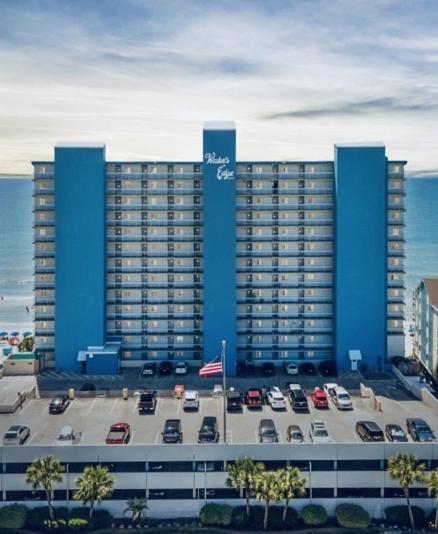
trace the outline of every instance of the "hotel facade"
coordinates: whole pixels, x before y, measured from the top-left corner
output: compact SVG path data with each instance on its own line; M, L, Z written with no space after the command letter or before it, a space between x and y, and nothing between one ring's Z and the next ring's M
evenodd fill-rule
M109 374L118 372L120 367L140 365L146 360L209 361L219 354L221 339L227 342L227 374L234 375L238 361L307 362L336 361L339 369L348 370L354 364L352 355L360 353L362 368L382 371L392 356L404 354L404 161L388 161L384 145L334 145L334 161L236 161L236 131L233 123L205 123L202 158L194 162L106 162L104 145L56 145L53 161L34 161L35 282L35 329L37 349L48 366L63 371Z

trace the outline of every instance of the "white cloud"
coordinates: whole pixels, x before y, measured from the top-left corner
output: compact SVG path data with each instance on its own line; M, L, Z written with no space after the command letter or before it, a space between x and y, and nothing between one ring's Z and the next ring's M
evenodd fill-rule
M433 2L422 0L423 10L406 12L403 1L359 2L334 1L282 2L225 2L217 4L189 1L137 2L123 3L123 13L108 13L112 6L119 10L122 3L96 2L0 3L0 30L5 37L0 50L0 172L30 172L29 160L51 158L53 145L59 140L106 140L109 159L200 159L202 121L210 119L233 119L238 125L238 158L243 159L332 159L332 144L340 140L383 140L387 145L390 158L409 159L411 169L437 168L435 144L438 114L438 74L434 60L438 54L438 43L428 29L438 22ZM315 116L297 116L297 111L320 110ZM273 121L265 118L278 113L284 117ZM365 106L364 102L379 102L383 105Z

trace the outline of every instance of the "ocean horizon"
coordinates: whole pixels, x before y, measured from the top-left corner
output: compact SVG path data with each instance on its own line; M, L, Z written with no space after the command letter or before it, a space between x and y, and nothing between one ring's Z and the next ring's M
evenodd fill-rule
M33 331L33 245L32 180L23 176L0 176L0 228L3 236L0 242L0 330L11 331ZM406 326L412 321L412 292L421 279L428 276L438 276L438 176L410 176L406 181L405 252Z

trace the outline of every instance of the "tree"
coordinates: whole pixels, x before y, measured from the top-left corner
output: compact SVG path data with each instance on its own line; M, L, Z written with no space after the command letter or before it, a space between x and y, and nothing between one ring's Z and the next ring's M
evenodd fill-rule
M394 458L390 458L388 464L388 470L391 478L398 480L401 488L402 488L406 498L410 520L411 528L414 529L415 527L413 514L410 501L409 492L410 486L415 483L422 482L426 479L424 473L425 465L419 463L414 455L399 454Z
M32 352L34 347L34 338L31 336L27 336L22 339L18 345L18 348L19 352Z
M50 521L54 521L54 512L52 502L52 497L55 484L62 482L63 478L64 468L58 459L52 455L47 455L35 460L26 468L26 483L32 485L33 490L34 492L42 487L46 495Z
M278 475L273 472L263 472L256 478L255 489L257 500L265 502L264 521L264 529L267 530L268 524L269 507L271 502L274 501L279 502L281 498L280 488Z
M132 515L132 520L134 523L142 519L144 512L148 509L147 500L144 498L134 498L128 500L126 509L124 510L124 514L129 513Z
M427 482L429 493L431 496L435 498L436 504L435 521L434 528L438 533L438 469L436 469L432 472L431 472Z
M77 489L74 495L74 500L80 500L84 506L90 503L89 518L91 521L95 504L99 504L112 493L113 489L114 479L109 473L107 467L95 466L86 466L82 476L76 478Z
M287 467L278 471L277 474L278 479L280 500L285 500L285 504L283 512L283 523L286 522L288 506L291 499L304 495L306 490L305 489L306 480L301 477L300 470L295 467Z
M228 476L226 483L228 487L239 489L244 491L246 502L246 511L247 517L249 520L250 510L250 498L255 489L255 483L257 478L263 473L265 468L263 464L254 462L251 458L245 457L236 459L235 464L228 466Z

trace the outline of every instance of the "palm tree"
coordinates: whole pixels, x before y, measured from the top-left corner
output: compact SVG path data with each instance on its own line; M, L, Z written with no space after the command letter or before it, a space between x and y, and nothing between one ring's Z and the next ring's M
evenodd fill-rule
M388 470L391 478L398 480L406 498L410 518L411 528L415 529L414 519L409 496L409 489L412 484L424 481L425 477L424 473L425 465L419 463L414 455L399 454L394 458L390 458L388 464Z
M288 506L290 500L296 497L304 495L306 490L305 489L306 480L301 477L300 470L296 467L287 467L277 472L279 486L280 500L285 500L285 504L283 512L283 523L286 522Z
M239 489L244 491L246 502L246 511L247 517L249 520L250 510L250 499L255 487L255 480L263 473L265 468L263 464L254 462L251 458L245 457L236 459L235 464L228 466L228 476L226 483L228 487Z
M267 530L268 524L269 507L272 500L277 502L281 500L281 495L279 489L279 480L277 474L273 472L263 472L257 477L255 485L256 496L257 500L265 502L264 523L264 529Z
M430 495L435 498L436 502L435 522L434 527L436 532L437 531L438 533L438 469L436 469L432 472L431 472L427 483L429 492Z
M84 506L90 503L89 517L91 521L95 503L99 504L112 493L113 489L114 479L109 473L107 468L98 465L96 466L86 466L82 476L76 478L77 489L74 495L74 500L80 500Z
M55 484L62 482L63 478L64 468L58 459L52 455L47 455L33 461L26 469L26 483L32 485L33 490L34 492L42 487L46 495L50 521L54 521L54 512L52 502L53 489Z
M132 516L132 520L134 523L138 521L143 517L144 511L148 509L147 500L144 498L134 498L128 500L126 509L124 510L124 514L129 512Z

